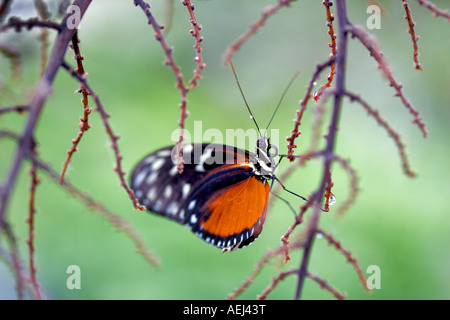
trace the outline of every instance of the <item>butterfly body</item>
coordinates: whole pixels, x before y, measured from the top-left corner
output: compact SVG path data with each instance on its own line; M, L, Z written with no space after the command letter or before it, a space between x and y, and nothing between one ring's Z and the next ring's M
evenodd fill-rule
M265 219L270 188L269 180L273 179L273 173L275 166L273 157L270 153L271 146L268 139L260 138L257 143L256 153L225 145L213 144L187 144L183 146L183 155L184 169L182 173L178 173L177 160L174 156L176 149L172 146L160 149L148 155L137 165L132 174L131 181L131 186L137 198L149 211L161 215L185 225L199 237L211 245L218 247L225 251L232 251L243 247L254 241L261 233Z

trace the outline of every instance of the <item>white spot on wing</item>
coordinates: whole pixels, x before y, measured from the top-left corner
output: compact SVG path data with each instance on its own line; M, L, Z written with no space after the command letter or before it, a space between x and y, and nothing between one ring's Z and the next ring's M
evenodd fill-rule
M162 199L158 199L154 205L153 209L156 211L160 211L162 208L163 203Z
M155 160L155 156L154 155L150 155L152 156L147 156L149 157L145 158L144 162L145 164L149 164Z
M197 216L196 214L192 214L190 217L190 223L193 224L197 223L198 219L197 220Z
M205 161L211 157L213 149L211 148L207 148L200 157L199 162L196 166L195 169L196 171L203 172L205 171L204 166Z
M135 177L133 185L135 186L133 187L139 187L142 182L146 176L147 174L147 170L141 170L143 171L139 172L137 176Z
M147 184L153 184L156 180L158 176L158 172L156 171L155 171L151 173L148 177L146 181Z
M190 191L191 187L192 186L188 183L185 183L182 188L182 198L185 199L186 199Z
M172 187L169 185L167 185L164 191L163 195L165 198L169 198L172 194Z
M163 165L165 161L163 158L157 158L159 159L155 160L151 166L151 170L154 171L159 170Z
M173 177L174 176L177 174L178 174L178 168L176 165L172 167L169 173L169 175Z
M193 150L193 146L194 145L191 144L183 146L183 151L186 152L192 152Z
M196 165L195 170L199 172L204 172L205 170L203 166L203 163L200 163Z
M147 193L147 197L146 198L150 201L154 201L156 198L157 194L156 189L157 191L156 187L152 187Z
M166 157L171 156L171 151L169 150L162 150L158 152L157 151L157 156L162 157Z
M195 207L196 201L195 199L191 201L188 206L188 210L191 210Z
M172 215L175 215L176 214L178 210L178 206L176 201L172 201L169 205L167 209L167 212Z

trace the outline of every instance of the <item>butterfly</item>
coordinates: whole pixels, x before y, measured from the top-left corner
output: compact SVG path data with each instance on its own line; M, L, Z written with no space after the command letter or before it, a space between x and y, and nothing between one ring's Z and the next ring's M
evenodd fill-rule
M130 185L137 198L149 211L168 218L186 226L196 235L211 245L221 248L223 252L230 252L249 245L260 235L265 221L270 190L274 180L279 181L274 174L277 164L274 159L278 151L264 132L256 142L256 153L230 146L219 144L196 143L183 145L182 152L184 167L182 173L178 173L177 147L171 146L160 149L147 155L140 161L132 172ZM231 62L229 62L248 110L259 132L259 128L246 101ZM271 118L271 121L280 104L281 100ZM272 148L275 152L271 153Z
M256 153L226 145L198 143L184 145L182 151L184 166L183 172L179 174L175 157L176 149L172 146L160 149L146 156L135 168L131 177L131 187L139 201L151 212L164 216L185 225L199 237L211 245L222 248L223 252L229 252L246 246L255 240L261 233L266 215L270 186L275 164L269 139L261 138L257 142Z

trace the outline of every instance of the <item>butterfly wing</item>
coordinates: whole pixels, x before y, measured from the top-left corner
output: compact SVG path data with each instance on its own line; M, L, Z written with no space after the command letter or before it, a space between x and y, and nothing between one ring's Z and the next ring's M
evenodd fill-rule
M238 163L245 163L249 161L250 154L244 150L224 145L212 144L188 144L183 146L183 153L184 169L182 174L179 174L177 167L178 163L174 156L177 152L173 145L156 151L148 155L141 160L133 171L130 185L139 201L150 211L169 218L183 224L185 223L184 208L188 196L201 182L204 177L210 172L218 168Z
M148 210L186 225L198 236L210 244L227 251L231 251L246 246L256 239L261 232L265 217L269 192L269 187L268 183L257 178L253 173L254 169L250 163L250 159L254 155L244 150L224 145L206 144L190 144L183 147L184 170L182 174L178 173L177 162L173 160L174 151L173 146L164 148L147 155L134 169L131 179L131 186L140 202L146 206Z
M261 233L265 218L270 187L268 183L257 178L253 173L253 168L247 164L237 164L214 170L203 179L201 184L191 193L187 200L186 224L195 234L210 244L223 249L223 251L232 251L243 247L254 241Z

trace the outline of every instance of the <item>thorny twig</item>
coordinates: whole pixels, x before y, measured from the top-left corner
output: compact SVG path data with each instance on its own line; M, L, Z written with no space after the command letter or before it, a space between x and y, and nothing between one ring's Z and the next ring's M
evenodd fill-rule
M393 129L391 127L387 121L380 116L378 111L373 109L370 105L359 96L346 90L345 95L349 97L350 101L356 101L366 110L368 114L372 116L377 122L380 125L387 131L389 136L393 139L396 145L399 152L402 164L403 169L406 174L411 177L415 177L415 174L410 167L408 159L406 153L404 144L401 140L400 135Z
M133 242L139 254L141 254L149 264L155 267L159 266L160 263L158 257L155 256L146 245L140 236L129 223L116 214L112 212L101 203L93 199L91 196L77 188L66 179L63 181L62 186L72 195L82 200L86 205L89 208L96 211L115 227L126 234ZM33 157L32 161L36 162L37 166L51 178L56 182L59 182L59 176L57 172L53 170L50 166L41 160Z
M30 175L31 177L30 194L29 203L29 213L28 217L27 222L29 226L29 237L27 241L28 248L29 254L28 260L29 264L30 282L33 288L33 292L35 297L41 301L42 297L39 287L39 284L37 280L36 275L37 269L35 265L34 254L35 250L34 243L35 232L34 229L35 225L35 221L34 217L36 213L35 204L35 194L37 186L40 181L37 177L37 166L36 162L32 160L31 163ZM33 159L37 157L35 146L31 152Z
M82 76L65 62L63 62L62 67L68 71L71 75L81 83L84 88L93 98L97 106L97 110L100 114L106 131L111 141L111 146L114 152L116 163L114 170L118 175L120 182L120 184L125 190L133 204L134 208L142 211L146 210L144 206L140 205L138 200L134 194L133 190L129 187L125 179L125 173L122 169L122 163L121 165L122 156L120 153L117 142L120 137L113 132L108 120L110 116L106 111L103 106L98 96L87 83L85 77Z
M187 100L186 96L189 90L184 84L183 77L178 66L175 62L172 54L173 48L169 47L161 31L164 27L157 23L150 10L150 5L142 0L134 0L134 4L142 9L148 18L148 24L151 24L155 32L155 39L159 41L167 58L164 63L166 65L171 67L176 78L176 86L179 90L181 95L181 102L179 106L181 110L180 118L178 124L180 127L180 134L179 139L176 143L177 149L176 157L178 160L178 169L179 173L182 173L183 169L182 144L184 137L185 119L189 116L186 108Z
M57 37L45 71L40 81L35 90L30 103L28 117L21 136L21 143L17 146L16 151L9 170L6 179L0 188L0 226L4 224L7 206L10 196L11 191L16 183L16 179L23 160L26 154L31 150L33 133L44 105L50 94L52 84L65 56L68 44L71 40L76 30L67 27L67 23L68 16L66 16L61 24L58 28L60 31ZM92 0L75 0L73 4L80 8L80 17L83 16Z
M326 233L326 232L320 229L317 229L317 232L325 237L330 245L332 245L341 253L346 257L347 261L347 262L351 263L357 273L359 277L359 279L365 290L370 293L372 291L368 288L367 283L364 274L356 258L352 256L351 252L343 248L341 242L334 239L334 238L330 233Z
M336 35L334 32L333 23L334 19L334 15L332 14L330 9L333 4L333 2L329 0L325 0L321 3L326 7L327 25L329 29L328 33L330 37L331 42L327 44L331 49L330 57L335 57L336 53ZM316 101L318 101L323 93L327 89L325 88L331 87L335 72L335 63L332 63L330 72L327 75L327 83L314 92L313 99Z
M430 1L426 0L417 0L417 2L421 5L425 7L432 12L434 17L438 17L440 16L446 18L449 23L450 21L450 13L448 9L446 9L444 10L439 8L434 4Z
M79 131L76 138L72 140L72 145L71 149L67 151L67 157L64 163L60 178L60 184L64 179L65 173L70 162L74 152L78 151L77 147L83 136L86 131L88 131L91 126L89 123L89 116L92 110L89 106L89 102L88 97L90 93L87 90L81 82L79 91L82 95L81 101L83 105L83 117L80 117ZM74 38L73 36L71 47L75 54L75 59L77 63L77 68L75 71L83 78L87 77L87 73L85 72L84 67L82 62L84 58L81 54L79 49L79 45L78 33L75 33Z
M203 61L201 42L203 41L203 37L200 36L200 32L202 28L202 26L198 24L197 20L194 13L194 4L192 4L190 0L182 1L182 3L188 10L190 17L190 22L193 27L190 31L196 42L194 46L196 52L196 56L194 58L195 63L196 61L197 66L194 71L194 75L189 82L192 89L196 87L198 81L202 76L202 71L206 65Z
M333 56L323 63L316 66L316 70L313 75L309 82L304 98L300 102L300 110L296 110L296 117L294 120L294 127L291 131L291 136L286 137L286 141L288 142L287 148L288 150L288 154L287 158L291 161L295 160L293 156L294 149L298 147L295 143L295 139L302 133L299 129L303 115L306 110L308 101L312 96L312 91L315 84L322 71L329 66L333 65L335 62L335 57Z
M39 38L41 43L41 74L43 74L45 70L45 66L47 62L48 56L47 49L49 45L48 35L50 35L46 27L41 30L41 34ZM49 17L50 13L48 12L46 3L42 0L34 0L34 4L39 16L42 21L45 21L49 19Z
M251 283L271 257L284 255L286 263L289 259L289 249L303 249L303 255L298 269L292 268L279 274L259 297L265 298L284 277L294 274L298 277L295 299L300 298L305 278L310 278L330 292L338 299L346 297L308 270L308 264L315 235L322 234L355 268L364 287L368 290L360 267L350 251L343 249L339 241L318 227L324 192L331 193L331 164L336 161L350 174L351 192L348 199L342 207L347 208L354 199L357 190L355 173L348 163L334 152L337 130L343 97L348 96L350 100L359 102L363 107L388 133L394 140L400 153L404 170L409 176L414 174L409 168L403 145L398 135L378 113L359 97L345 89L345 75L347 56L347 39L348 33L360 40L377 62L379 67L408 110L414 117L414 121L426 137L425 125L418 112L403 95L402 86L396 82L375 40L360 27L351 24L347 19L346 0L335 0L338 25L338 44L336 45L332 22L334 18L330 10L330 1L322 1L327 9L327 16L332 52L330 59L318 67L308 86L304 99L300 102L301 108L297 113L294 129L288 139L288 154L291 161L297 158L300 165L310 157L323 158L323 175L319 186L296 216L294 223L282 238L282 243L278 249L271 251L260 261L252 274L236 292L232 298L244 291ZM113 133L107 120L109 116L105 111L99 100L98 96L91 92L84 76L63 62L65 50L74 33L66 29L64 21L60 24L32 19L25 21L12 18L7 24L0 27L0 32L12 29L20 32L23 28L30 29L34 27L51 28L59 31L51 57L29 106L16 106L0 109L0 113L15 111L19 112L28 111L27 122L21 136L15 137L19 143L6 180L0 187L0 231L4 232L10 245L10 264L16 274L18 298L24 297L25 279L22 273L15 237L9 224L5 218L8 199L16 180L18 171L24 157L29 157L32 162L32 185L29 222L30 272L32 278L34 270L32 254L34 248L32 244L33 230L31 218L34 212L34 190L37 184L36 175L37 166L56 181L59 176L47 165L39 160L36 155L30 153L33 148L33 134L36 123L43 106L49 96L53 81L57 71L62 64L86 89L86 94L92 93L112 144L116 158L116 170L123 185L135 206L139 206L133 199L134 195L128 191L121 168L121 157L117 145L118 136ZM327 78L330 86L336 69L335 89L326 91L327 97L323 96L320 104L329 97L334 97L331 119L328 128L325 148L316 150L316 142L310 151L300 156L293 156L294 140L300 135L299 126L308 101L312 96L312 89L320 73L330 65L332 70ZM150 6L141 0L134 0L135 5L142 8L155 32L155 37L161 44L167 58L165 64L171 66L174 72L181 95L180 138L177 143L180 156L183 138L184 120L187 116L186 105L186 95L188 91L184 84L180 69L174 62L171 51L161 33L162 26L158 25L150 11ZM67 182L61 180L63 186L72 194L81 199L89 206L97 210L116 226L129 234L142 254L153 264L153 255L146 253L145 247L127 223L111 213L99 203ZM227 49L224 60L229 60L234 52L265 23L266 19L284 6L289 6L293 0L279 0L277 5L267 8L260 19L249 30ZM419 70L417 39L414 32L414 25L406 0L402 0L405 10L413 43L415 67ZM302 234L303 238L291 244L289 238L295 227L303 223L305 214L308 209L313 211ZM436 16L442 16L450 22L449 11L439 9L429 1L417 0L419 4L425 6ZM189 11L194 29L191 33L196 39L195 49L198 57L201 52L199 32L201 28L197 23L193 12ZM202 63L198 63L190 84L194 88L201 75ZM0 6L0 22L4 18L12 1L5 0ZM75 0L73 4L79 6L83 15L91 1ZM184 5L193 10L190 1L183 1ZM323 109L316 119L322 120ZM179 171L182 172L182 160L179 161ZM40 0L34 0L37 5L42 4ZM326 209L329 200L324 200ZM4 256L2 248L0 254Z
M422 67L418 59L419 54L418 49L417 41L419 40L419 36L417 36L416 37L414 28L415 24L412 18L411 12L408 5L407 0L402 0L406 15L405 14L405 18L408 22L409 29L407 31L411 36L413 47L414 64L416 69L418 70L422 70Z
M399 97L404 105L407 109L413 116L413 121L420 129L424 137L428 136L427 135L427 131L425 127L425 124L419 114L418 110L414 108L407 98L404 95L402 89L402 85L397 82L393 76L391 71L384 57L382 52L377 43L374 37L368 34L362 27L356 25L350 24L346 24L346 31L350 32L352 36L357 38L367 49L372 57L377 61L379 67L388 80L390 85L394 88L396 92L394 95Z
M321 208L320 202L325 191L333 159L335 144L337 137L337 128L342 106L342 100L345 90L345 79L347 48L347 32L344 27L349 24L347 16L346 0L336 0L336 10L339 23L338 28L338 38L339 40L337 48L336 65L336 78L334 100L331 118L328 129L328 133L326 137L326 144L323 156L323 172L321 182L319 187L314 194L314 205L312 206L313 212L306 228L306 237L302 259L297 273L298 277L298 281L295 296L295 300L300 298L304 283L308 270L308 264L313 243L318 225Z
M228 46L226 50L222 60L224 64L228 63L231 59L232 55L246 42L247 42L249 38L253 35L258 32L258 31L266 22L268 18L277 12L283 7L288 7L294 0L278 0L278 4L267 7L262 13L260 18L255 23L251 24L250 29L236 40L232 44Z

